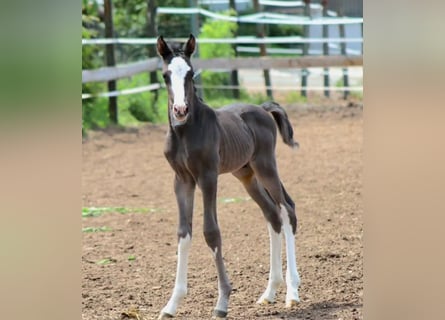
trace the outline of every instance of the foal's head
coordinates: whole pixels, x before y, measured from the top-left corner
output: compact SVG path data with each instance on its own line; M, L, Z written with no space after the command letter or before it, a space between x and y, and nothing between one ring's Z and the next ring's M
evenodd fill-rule
M194 36L191 34L186 44L181 48L173 48L167 44L161 35L157 41L157 50L163 61L163 75L168 92L169 117L172 126L176 126L184 124L187 120L193 106L194 92L193 78L194 72L190 62L190 58L194 51L196 42Z

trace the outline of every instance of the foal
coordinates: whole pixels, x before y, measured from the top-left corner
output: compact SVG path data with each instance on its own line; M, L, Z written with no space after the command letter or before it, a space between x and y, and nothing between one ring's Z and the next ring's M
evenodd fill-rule
M278 127L284 143L292 147L299 145L293 140L293 130L285 112L278 104L271 102L256 106L241 103L214 110L209 107L196 95L193 81L194 71L189 59L195 50L195 38L192 34L182 49L173 48L167 44L161 36L157 42L157 50L163 61L163 75L168 92L169 129L164 152L169 163L175 172L174 189L179 210L178 245L178 255L176 279L172 296L161 312L159 319L169 318L175 315L180 302L187 292L187 272L188 256L191 244L194 193L196 184L202 190L204 210L203 232L207 244L212 251L216 266L218 279L218 297L214 313L216 318L225 318L228 310L229 297L232 289L224 266L220 231L217 220L217 179L219 174L230 172L241 181L250 196L260 207L266 219L270 238L270 270L267 288L258 300L260 304L274 302L277 288L283 281L281 257L281 231L283 231L286 242L287 268L286 275L287 292L286 297L286 306L291 307L299 301L298 288L300 281L296 263L295 250L295 235L297 223L294 203L284 188L278 176L274 152Z

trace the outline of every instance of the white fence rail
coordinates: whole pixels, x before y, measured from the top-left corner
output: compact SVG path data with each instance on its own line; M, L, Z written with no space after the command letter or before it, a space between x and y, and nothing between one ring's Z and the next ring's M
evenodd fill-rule
M346 55L332 56L305 56L297 58L272 58L268 57L256 58L243 58L227 59L223 58L203 60L194 58L193 64L198 72L202 69L209 70L269 69L292 68L299 69L317 67L340 67L359 66L363 64L362 52L353 48L346 48ZM242 23L314 26L357 25L363 24L363 18L339 17L333 12L328 12L328 17L310 17L264 12L234 17L216 13L200 8L183 8L157 7L157 14L180 14L184 15L199 14L214 19ZM363 37L302 37L298 36L257 38L253 36L239 36L232 38L222 38L214 39L198 38L197 42L203 44L209 43L232 44L236 45L240 52L258 52L259 49L248 45L273 44L305 44L317 46L327 42L329 47L337 49L346 44L358 46L363 43ZM156 71L162 66L159 58L151 58L143 61L112 67L105 67L94 70L82 70L82 83L93 82L103 82L125 78L144 72ZM82 45L103 45L110 44L133 45L156 45L157 38L109 38L105 39L82 39ZM157 83L146 86L118 91L102 93L97 96L112 97L159 89L163 85ZM274 87L273 90L312 90L361 91L363 87L323 87L309 86L297 87ZM304 7L304 1L282 1L260 0L260 5L288 7ZM268 53L300 54L302 49L294 48L269 48ZM168 41L185 42L187 38L169 38ZM308 54L317 54L322 52L315 48L309 50ZM320 4L310 4L311 9L320 9ZM82 94L82 99L87 99L93 97L91 94ZM224 86L217 89L233 89L237 86ZM243 88L250 89L245 84Z
M233 58L193 59L193 64L196 70L200 69L209 70L228 70L251 69L285 69L300 68L323 67L338 67L359 66L363 64L363 60L361 56L307 56L298 58L273 58L269 57L241 58ZM105 67L94 70L82 70L82 83L93 82L104 82L129 77L144 72L154 71L160 69L161 63L160 59L156 58L151 58L144 61L113 67Z
M314 18L284 14L270 13L265 12L253 14L234 17L235 16L229 16L216 13L200 8L193 8L181 7L177 8L165 7L157 7L157 14L178 14L182 15L199 14L211 18L219 20L242 23L252 23L256 24L260 23L264 24L309 25L325 25L358 24L363 23L363 18L343 17L324 17Z
M361 66L364 59L360 56L306 56L298 58L273 58L269 57L241 58L235 58L193 59L193 63L197 72L204 70L224 70L226 71L235 69L240 70L252 69L256 70L261 69L295 69L325 67L340 67ZM105 67L94 70L82 70L82 83L95 82L105 82L130 77L137 74L158 70L161 66L161 60L158 58L151 58L144 61L113 67ZM95 96L104 97L112 97L155 90L164 86L157 83L148 86L144 86L125 90L102 93ZM361 91L364 89L358 86L352 87L331 87L305 86L305 90L320 91L324 88L330 90L343 91ZM270 89L281 91L300 90L304 87L298 86L276 86ZM214 86L215 89L227 89L242 88L238 86ZM82 94L82 99L87 99L94 96L90 94ZM244 85L241 87L248 90L256 88L248 85ZM212 88L204 85L196 87Z
M259 38L251 36L238 36L240 37L228 38L201 38L197 39L197 43L205 44L208 43L233 44L276 44L321 43L362 43L363 39L359 37L355 38L304 38L299 36L277 37L271 37ZM145 45L151 45L156 44L158 38L102 38L100 39L82 39L82 45L88 45L123 44L136 45L134 44ZM166 40L180 42L186 42L188 38L166 38Z

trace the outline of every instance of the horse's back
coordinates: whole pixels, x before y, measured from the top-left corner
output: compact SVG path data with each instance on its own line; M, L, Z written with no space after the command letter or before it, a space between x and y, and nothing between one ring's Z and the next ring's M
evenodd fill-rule
M256 105L244 103L235 103L227 105L226 105L218 109L217 110L218 113L228 113L240 115L245 114L263 114L264 116L265 112L264 109Z
M254 137L254 139L259 138L263 140L266 134L270 134L274 144L275 143L276 135L276 126L275 122L270 113L263 109L262 107L250 104L240 103L228 105L219 109L218 112L223 113L231 114L241 119L244 125L248 127L250 132Z
M257 129L265 126L275 132L275 124L269 113L262 108L251 104L241 103L235 103L217 109L217 116L221 125L227 130L233 130L239 133L244 132L251 135L256 134Z

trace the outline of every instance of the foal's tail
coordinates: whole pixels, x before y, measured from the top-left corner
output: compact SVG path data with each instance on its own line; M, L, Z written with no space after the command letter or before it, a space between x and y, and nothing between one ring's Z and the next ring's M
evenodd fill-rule
M264 103L260 105L264 110L272 114L272 115L275 120L284 143L288 145L293 148L298 148L299 146L298 142L294 141L293 136L293 130L292 126L289 121L287 114L283 108L277 103L272 101Z

